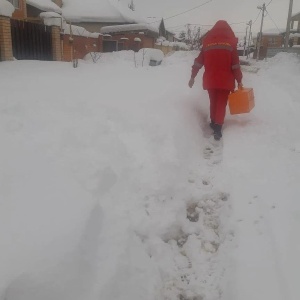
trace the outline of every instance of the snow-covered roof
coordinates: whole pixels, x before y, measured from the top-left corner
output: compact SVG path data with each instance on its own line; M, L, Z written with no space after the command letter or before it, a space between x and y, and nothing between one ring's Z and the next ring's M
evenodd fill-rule
M145 22L137 13L129 9L127 5L123 4L117 0L63 0L63 8L62 8L64 17L69 21L76 22L99 22L105 23L109 22L118 23L141 23Z
M0 16L11 17L15 10L14 6L9 2L5 0L0 0Z
M62 13L62 11L60 7L50 0L26 0L26 2L27 4L32 6L42 11L51 12Z
M100 32L104 34L107 33L113 33L122 32L135 31L148 30L153 32L158 33L158 29L155 28L147 24L143 23L141 24L132 24L124 25L106 26L101 28Z

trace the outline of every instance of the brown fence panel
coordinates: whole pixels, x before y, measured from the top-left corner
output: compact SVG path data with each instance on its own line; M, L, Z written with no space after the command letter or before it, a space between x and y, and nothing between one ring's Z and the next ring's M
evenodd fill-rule
M41 24L26 22L12 19L11 22L12 43L13 49L13 53L14 57L18 60L40 60L51 61L53 60L52 45L52 28Z

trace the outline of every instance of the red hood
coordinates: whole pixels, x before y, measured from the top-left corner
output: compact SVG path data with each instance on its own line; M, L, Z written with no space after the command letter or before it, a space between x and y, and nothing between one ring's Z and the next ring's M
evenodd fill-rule
M220 20L214 26L207 34L204 40L204 44L206 44L216 42L227 42L231 44L232 46L236 46L238 41L239 40L235 37L234 33L229 25L226 21Z

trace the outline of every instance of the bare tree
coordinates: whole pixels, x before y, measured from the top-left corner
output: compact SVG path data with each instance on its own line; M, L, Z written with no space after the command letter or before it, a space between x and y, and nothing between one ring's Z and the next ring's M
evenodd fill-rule
M201 28L196 26L192 28L191 27L190 25L187 26L186 39L186 44L189 45L191 51L192 50L199 50L201 46Z
M128 6L130 10L135 11L135 5L133 0L131 0L131 2Z

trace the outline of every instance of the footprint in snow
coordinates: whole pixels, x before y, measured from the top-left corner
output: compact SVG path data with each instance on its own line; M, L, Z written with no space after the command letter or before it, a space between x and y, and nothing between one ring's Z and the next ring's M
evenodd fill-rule
M212 164L217 164L221 162L222 160L223 143L221 139L221 141L215 141L213 137L210 137L207 141L206 145L204 146L203 153L203 157L207 160Z

